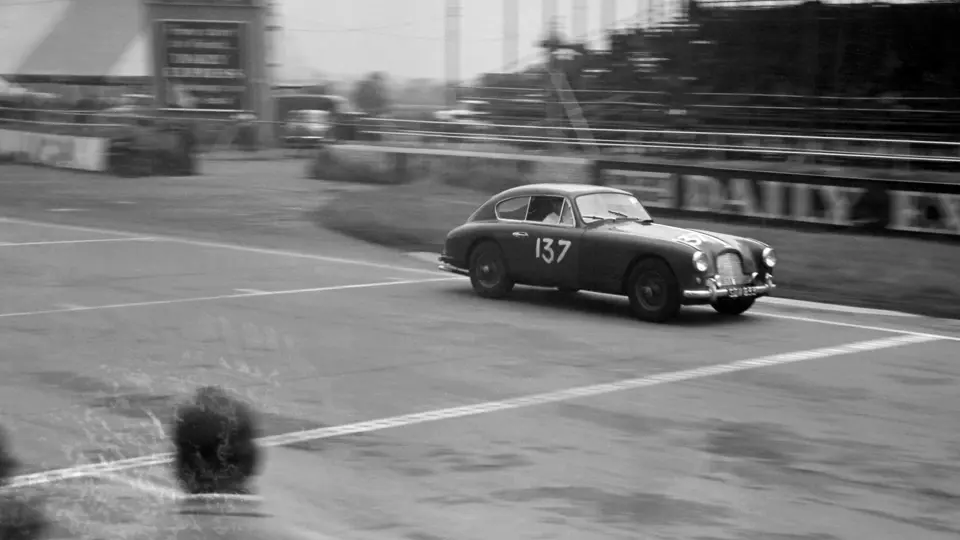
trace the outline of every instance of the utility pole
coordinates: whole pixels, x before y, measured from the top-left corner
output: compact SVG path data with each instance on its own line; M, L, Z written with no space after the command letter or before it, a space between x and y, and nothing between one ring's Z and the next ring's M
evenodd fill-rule
M545 108L544 113L546 124L553 129L549 130L548 136L557 139L562 138L562 131L558 129L561 121L561 96L554 84L554 72L558 68L556 54L559 43L562 39L560 35L558 24L555 17L545 21L544 31L541 43L544 53L544 104ZM544 18L549 13L555 13L556 4L554 0L543 0Z
M460 0L446 0L445 5L445 76L447 87L447 104L452 107L456 104L458 89L460 82L460 46L461 12Z
M557 4L559 0L542 0L542 36L545 40L554 29L556 22L558 8Z
M266 121L258 128L258 138L261 145L270 146L276 141L277 134L272 121L275 120L276 108L273 98L273 88L282 82L282 70L284 31L280 9L280 1L270 0L265 6L265 19L266 79L260 86L260 91L266 99L269 103L260 119Z
M616 14L616 0L603 0L601 7L601 28L604 34L614 31L617 23Z
M520 67L515 65L519 59L519 13L518 0L503 0L503 62L504 70L509 72L514 68Z
M587 39L588 11L587 0L573 0L573 12L571 16L571 40L576 42Z

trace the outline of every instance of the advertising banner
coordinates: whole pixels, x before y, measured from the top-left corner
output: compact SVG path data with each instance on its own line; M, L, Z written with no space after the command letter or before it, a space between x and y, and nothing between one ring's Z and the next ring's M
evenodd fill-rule
M599 161L597 165L597 180L600 184L632 191L653 213L684 215L712 215L722 219L735 219L825 226L835 228L856 228L895 233L918 233L922 235L949 237L960 240L960 184L859 178L844 178L813 175L633 162Z
M105 171L107 167L107 157L108 143L107 139L90 137L78 137L66 135L9 130L0 130L0 154L12 154L17 161L59 168L90 171Z
M175 20L161 20L156 22L155 44L162 51L162 61L158 66L158 97L163 108L229 112L248 111L252 109L248 62L246 56L246 23L237 21Z

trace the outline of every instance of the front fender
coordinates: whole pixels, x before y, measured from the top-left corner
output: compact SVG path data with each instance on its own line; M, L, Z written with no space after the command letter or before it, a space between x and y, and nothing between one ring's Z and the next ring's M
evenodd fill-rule
M665 261L673 272L681 288L689 287L691 283L695 283L698 275L693 264L693 255L697 250L689 245L657 239L646 239L635 243L631 248L633 256L628 267L622 276L625 281L635 265L645 258L656 257Z

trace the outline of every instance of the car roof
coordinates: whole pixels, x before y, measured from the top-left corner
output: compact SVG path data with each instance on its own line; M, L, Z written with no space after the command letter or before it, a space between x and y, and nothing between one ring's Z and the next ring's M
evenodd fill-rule
M629 192L619 189L605 186L601 186L589 184L567 183L542 183L538 184L531 184L519 186L506 190L500 193L496 198L536 195L547 195L570 196L592 193L610 193L629 194Z

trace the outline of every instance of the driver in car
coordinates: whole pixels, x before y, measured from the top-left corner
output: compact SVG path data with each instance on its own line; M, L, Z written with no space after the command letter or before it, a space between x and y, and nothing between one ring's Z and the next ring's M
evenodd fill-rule
M542 223L549 224L560 224L561 220L561 215L563 204L563 200L551 199L546 200L548 201L544 201L546 216L542 219Z

